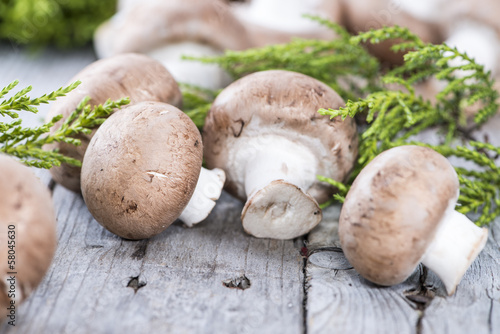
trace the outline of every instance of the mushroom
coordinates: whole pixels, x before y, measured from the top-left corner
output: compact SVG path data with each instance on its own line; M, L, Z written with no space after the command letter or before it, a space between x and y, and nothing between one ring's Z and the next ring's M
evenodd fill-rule
M173 75L177 81L201 86L212 89L222 88L230 82L230 76L216 65L200 63L181 59L183 55L196 56L210 56L222 54L225 49L240 50L251 46L245 30L235 17L231 13L227 4L220 0L181 0L159 1L149 0L132 4L101 25L95 33L94 42L96 52L99 58L103 58L122 53L133 52L145 53L162 62Z
M331 118L318 114L317 110L323 107L337 108L344 105L342 98L328 86L315 79L299 73L275 70L255 73L238 80L222 91L214 102L207 116L203 132L206 164L210 168L222 168L227 174L226 190L242 200L247 200L242 213L242 221L245 231L254 236L262 238L291 239L307 233L318 224L322 216L318 203L326 201L333 189L317 181L317 174L324 175L339 181L344 180L353 166L357 151L357 140L356 125L352 119Z
M39 284L49 267L56 248L56 220L50 193L48 190L32 172L32 170L8 156L0 154L0 192L2 196L0 203L0 258L0 271L2 279L0 281L0 321L15 321L16 310L21 302L26 299Z
M375 283L386 286L398 284L406 280L412 273L420 262L437 274L444 284L449 295L453 294L457 286L468 268L483 248L487 240L487 229L476 226L464 215L454 210L459 194L459 182L456 172L446 158L429 148L414 146L401 146L383 152L367 165L357 177L347 195L341 211L339 226L340 241L346 257L356 270L365 278Z
M91 105L103 104L109 99L115 100L126 97L130 98L131 104L142 101L158 101L180 106L182 102L182 95L175 81L168 71L158 62L144 55L134 54L125 54L98 61L91 64L85 68L74 77L71 82L78 80L82 82L77 88L53 103L47 117L47 121L62 113L63 118L58 124L62 123L76 108L84 97L89 96ZM51 173L54 180L67 188L76 192L80 192L80 174L81 168L65 164L52 168ZM82 160L89 141L93 134L78 136L82 143L79 147L64 143L55 143L44 147L47 149L58 149L60 153L78 160ZM57 129L57 125L51 129Z
M111 232L127 239L142 239L151 237L163 231L179 217L189 226L205 219L215 205L215 200L219 198L224 181L224 174L222 170L203 171L198 182L202 163L202 142L200 133L190 118L174 106L157 102L143 102L125 108L109 117L97 131L91 140L83 161L82 170L82 194L89 210L97 221Z
M245 26L252 40L253 46L261 46L289 42L292 37L312 38L321 39L331 39L336 36L331 30L309 19L303 17L304 14L317 15L335 22L340 22L341 18L341 9L339 0L318 0L314 1L294 0L253 0L247 3L237 3L233 4L233 8L236 15Z
M414 11L404 11L406 5L411 1L371 0L342 0L343 23L350 32L357 33L374 29L378 29L384 26L390 26L397 25L406 27L421 38L424 42L439 43L443 41L441 26L438 22L430 22L418 16L414 15ZM366 46L371 53L382 61L390 65L403 63L403 52L394 53L390 48L399 41L388 40L378 44L366 44ZM419 3L424 3L427 1L419 1Z

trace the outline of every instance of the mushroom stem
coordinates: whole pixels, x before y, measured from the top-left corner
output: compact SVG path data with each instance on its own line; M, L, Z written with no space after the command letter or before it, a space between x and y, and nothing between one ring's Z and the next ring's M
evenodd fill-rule
M225 180L225 172L221 169L217 168L210 170L202 167L198 181L193 195L185 208L179 217L179 219L185 223L189 228L202 221L208 216L216 204L216 200L220 197Z
M257 151L253 157L247 161L245 172L245 191L247 198L251 198L255 193L270 184L272 181L281 180L306 190L313 184L316 178L316 170L317 160L310 150L287 139L278 136L273 137L271 145L256 147ZM253 146L252 141L248 144Z
M488 233L488 229L478 227L464 215L450 208L445 214L441 222L434 238L426 252L421 262L430 269L437 274L444 284L449 295L452 295L457 287L466 271L486 244Z
M194 42L180 42L175 44L170 44L153 50L147 53L149 56L161 62L168 70L178 82L186 83L195 85L210 89L219 89L228 85L231 81L229 75L216 64L205 64L198 62L182 59L183 56L191 56L198 57L219 55L221 52L214 48L208 45Z
M248 199L242 212L242 223L245 230L250 234L260 238L292 239L307 233L318 224L322 216L319 206L314 198L305 192L315 182L317 160L310 150L278 135L273 138L272 145L260 146L255 155L247 163L245 171L245 191Z

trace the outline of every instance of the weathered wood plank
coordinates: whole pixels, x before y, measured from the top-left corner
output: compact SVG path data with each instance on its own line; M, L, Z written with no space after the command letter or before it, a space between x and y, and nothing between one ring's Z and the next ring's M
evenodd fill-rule
M308 259L306 278L308 282L307 299L307 317L308 333L327 333L334 330L341 333L500 333L500 241L500 219L491 225L489 243L467 272L453 296L448 296L440 280L432 272L425 276L421 267L404 283L390 288L377 287L360 277L351 267L341 252L337 234L339 207L328 208L324 224L309 235L309 247L310 255Z
M163 333L167 332L208 333L276 333L280 332L299 333L303 331L302 259L297 248L292 241L277 241L253 238L243 232L239 217L243 205L225 193L208 220L189 230L176 223L161 234L147 241L126 241L106 231L91 217L80 195L74 194L57 185L53 194L58 214L59 245L53 263L40 287L20 308L17 327L2 326L3 333L105 333L140 332ZM225 287L223 281L246 276L252 285L245 290Z
M337 232L340 206L334 206L325 210L323 222L309 235L308 242L309 256L307 262L306 279L308 284L307 289L307 333L416 333L416 326L419 316L411 302L404 296L410 291L419 289L420 272L415 272L405 283L393 287L381 288L363 279L352 267L345 258L341 250Z

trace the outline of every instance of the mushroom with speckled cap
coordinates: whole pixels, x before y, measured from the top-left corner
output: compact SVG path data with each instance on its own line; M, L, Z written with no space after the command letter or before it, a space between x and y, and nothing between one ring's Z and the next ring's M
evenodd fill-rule
M331 119L316 112L321 108L338 108L344 105L342 98L328 86L313 78L294 72L274 70L255 73L238 80L222 91L214 102L207 116L203 131L205 164L210 168L220 168L225 170L227 178L226 189L238 198L247 200L242 213L242 221L245 231L254 236L264 238L291 239L307 233L318 224L323 216L317 202L326 201L333 191L330 187L317 181L317 175L323 175L341 181L350 173L357 154L357 135L355 122L349 118L344 121L339 117Z
M126 239L143 239L151 237L161 232L179 218L187 225L191 226L205 219L213 208L221 193L224 182L224 174L222 170L202 170L202 156L203 148L201 136L198 129L188 116L174 106L158 102L142 102L125 108L109 117L97 131L91 141L85 154L82 166L82 194L89 210L96 220L110 231Z
M146 54L160 61L173 75L178 82L192 84L212 89L222 88L231 82L231 78L221 68L214 64L203 64L199 62L183 60L181 56L213 56L222 54L226 50L242 50L251 46L246 30L231 12L227 4L220 0L172 0L166 1L148 0L133 3L116 14L97 29L94 38L94 46L99 59L122 53L137 52Z
M124 54L97 61L89 65L79 72L70 82L80 80L81 84L75 89L53 103L46 118L50 120L61 113L64 117L50 131L55 131L61 123L70 116L85 97L90 97L89 105L94 106L105 103L108 99L115 100L129 96L131 104L143 101L157 101L171 104L180 107L182 103L182 95L178 86L171 74L157 61L144 55L136 54ZM80 192L80 176L81 168L67 164L53 167L50 171L55 181L72 191ZM89 135L81 134L76 137L81 140L81 145L77 146L62 142L55 143L44 146L46 150L58 149L61 154L82 161L89 142L94 132Z
M0 153L0 193L2 197L0 203L0 257L3 261L0 261L0 323L6 319L15 322L16 318L16 310L21 302L27 298L40 283L50 265L56 249L57 240L56 235L56 219L50 192L46 186L33 174L33 170L16 161L11 157Z
M419 263L422 263L438 275L445 285L448 294L453 294L457 286L468 268L483 248L487 240L487 229L478 227L464 215L454 210L459 194L459 182L456 172L446 158L429 148L414 146L401 146L383 152L367 165L356 178L346 197L340 216L339 233L342 248L348 260L363 277L375 283L386 286L398 284L406 280L413 272Z

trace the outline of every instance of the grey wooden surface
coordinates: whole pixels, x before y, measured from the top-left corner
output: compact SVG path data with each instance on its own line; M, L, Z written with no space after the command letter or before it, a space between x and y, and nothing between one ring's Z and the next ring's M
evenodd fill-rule
M106 231L90 215L81 197L50 181L50 176L45 170L36 172L53 190L53 198L57 212L59 244L52 265L40 286L18 310L18 323L16 327L1 324L0 333L344 333L500 333L500 220L492 226L486 248L468 271L454 296L448 297L438 278L419 267L405 283L389 288L378 287L361 278L352 268L340 251L337 233L339 207L333 207L326 210L322 224L306 238L292 241L277 241L253 238L243 232L239 216L242 204L225 193L208 219L190 230L177 223L158 236L146 241L125 241ZM21 80L20 86L33 85L33 96L48 92L64 84L82 68L94 60L93 51L88 49L62 53L50 50L33 56L4 44L0 49L0 87L17 78ZM500 117L490 124L488 132L493 143L500 145ZM48 108L41 108L40 115L26 117L28 124L37 124Z

